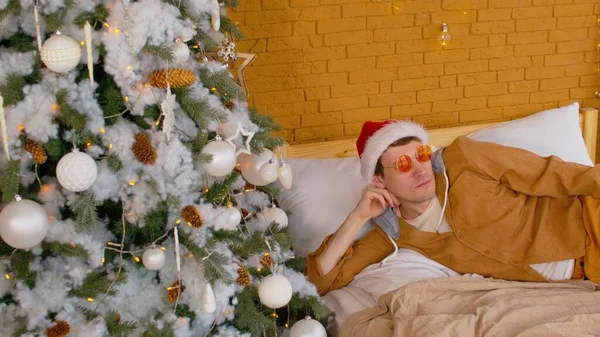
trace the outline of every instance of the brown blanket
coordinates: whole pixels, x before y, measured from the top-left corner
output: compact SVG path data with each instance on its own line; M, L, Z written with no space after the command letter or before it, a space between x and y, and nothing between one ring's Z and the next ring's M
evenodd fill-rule
M546 283L516 282L466 277L451 277L426 280L410 284L381 296L376 307L359 312L348 317L344 323L341 333L342 337L354 336L358 337L445 336L512 336L524 337L537 336L600 336L600 286L589 281L576 281L565 283Z

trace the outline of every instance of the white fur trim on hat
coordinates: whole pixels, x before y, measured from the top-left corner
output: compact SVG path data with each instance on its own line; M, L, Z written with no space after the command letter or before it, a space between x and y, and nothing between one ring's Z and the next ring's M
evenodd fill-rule
M389 146L389 145L402 138L412 136L419 138L424 143L429 143L429 135L422 125L416 123L411 121L397 121L385 125L373 134L367 141L363 152L360 158L361 168L361 174L367 183L371 185L377 162L382 154Z

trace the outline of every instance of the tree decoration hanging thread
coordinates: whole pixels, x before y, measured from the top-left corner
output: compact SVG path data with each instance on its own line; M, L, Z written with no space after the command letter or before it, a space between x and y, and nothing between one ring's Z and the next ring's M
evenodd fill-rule
M167 89L167 82L171 88L175 88L192 85L196 80L196 75L192 71L184 69L178 68L172 69L159 69L152 72L149 77L149 84L156 87L163 89Z
M191 205L187 205L189 206L184 207L181 212L181 215L185 222L190 226L196 228L200 227L203 225L203 221L201 216L195 206Z
M150 140L146 134L142 133L138 133L135 137L135 141L132 146L132 150L137 160L144 164L149 165L153 165L156 161L156 153L150 142Z
M70 326L67 321L62 320L58 320L57 322L56 320L56 325L49 327L46 330L46 336L49 337L63 337L70 333Z
M33 159L36 164L44 164L47 160L47 153L43 146L33 140L27 139L25 142L24 149L32 155Z

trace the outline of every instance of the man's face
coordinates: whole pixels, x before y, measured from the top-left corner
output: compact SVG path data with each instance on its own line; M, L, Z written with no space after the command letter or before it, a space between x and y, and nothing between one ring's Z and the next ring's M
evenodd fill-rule
M405 145L390 147L382 154L381 159L382 166L384 167L384 177L376 176L373 179L373 183L378 187L385 188L402 202L419 203L431 200L435 195L435 181L431 161L423 163L419 162L415 157L416 150L421 143L414 141ZM401 172L395 168L398 157L404 154L408 155L412 163L412 168L407 172Z

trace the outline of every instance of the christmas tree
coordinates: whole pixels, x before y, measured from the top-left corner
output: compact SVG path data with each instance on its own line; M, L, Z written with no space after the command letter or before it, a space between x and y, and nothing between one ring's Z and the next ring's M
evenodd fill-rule
M275 336L288 333L302 337L307 328L324 335L322 305L313 285L303 276L304 260L294 256L285 211L277 207L278 191L291 186L292 170L273 151L284 142L272 134L279 126L247 105L244 86L231 75L237 57L234 40L243 34L226 16L227 7L235 7L237 0L112 0L104 1L42 0L38 1L0 0L0 129L3 150L0 154L2 211L0 217L0 336Z

